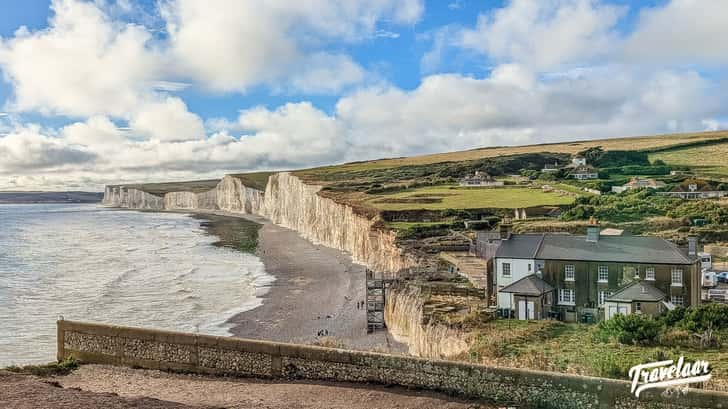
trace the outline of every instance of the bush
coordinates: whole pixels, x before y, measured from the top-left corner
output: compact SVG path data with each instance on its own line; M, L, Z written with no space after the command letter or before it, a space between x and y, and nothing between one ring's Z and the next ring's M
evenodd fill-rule
M599 322L596 338L603 341L614 339L623 344L630 345L645 345L653 343L656 339L662 326L660 322L649 317L637 314L624 315L618 314L611 319Z
M693 332L703 332L707 330L721 330L728 329L728 305L724 304L710 303L688 309L685 314L683 320L679 321L679 326Z

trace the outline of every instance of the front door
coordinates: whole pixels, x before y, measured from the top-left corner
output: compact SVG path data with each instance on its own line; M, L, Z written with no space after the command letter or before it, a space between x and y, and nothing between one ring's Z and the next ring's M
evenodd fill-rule
M528 319L531 320L535 319L534 302L532 301L519 300L518 307L519 320L524 320Z

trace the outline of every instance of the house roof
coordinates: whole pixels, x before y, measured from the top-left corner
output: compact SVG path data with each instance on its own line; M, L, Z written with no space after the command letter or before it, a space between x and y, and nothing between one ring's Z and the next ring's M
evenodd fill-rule
M695 258L691 258L673 243L658 237L644 236L630 236L626 235L614 236L600 235L599 240L595 242L588 242L584 235L534 234L514 234L507 240L503 240L494 257L507 258L588 261L641 263L654 264L693 264Z
M549 292L554 291L554 287L534 274L531 274L503 288L498 292L510 293L531 296L540 296Z
M642 302L656 302L664 300L666 298L666 294L657 288L648 281L637 280L619 290L614 294L606 298L606 301L627 302L639 301Z
M674 244L659 237L643 236L607 236L601 235L596 242L587 242L585 236L577 235L546 235L537 254L538 259L615 262L673 264L692 264L695 260L690 258L679 248Z
M543 234L516 234L518 235L513 235L507 240L503 240L496 252L495 257L504 258L511 258L534 259L538 251L544 236Z

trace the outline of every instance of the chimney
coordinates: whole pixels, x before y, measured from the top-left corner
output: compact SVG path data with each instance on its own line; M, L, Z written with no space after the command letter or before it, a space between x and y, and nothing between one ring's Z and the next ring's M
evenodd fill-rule
M698 238L697 236L691 235L692 236L688 236L688 255L691 256L697 256Z
M510 237L512 232L512 228L511 219L508 217L504 217L499 226L500 238L502 240L508 240Z
M589 242L598 242L600 234L600 229L599 225L597 221L594 217L591 217L587 228L586 241Z

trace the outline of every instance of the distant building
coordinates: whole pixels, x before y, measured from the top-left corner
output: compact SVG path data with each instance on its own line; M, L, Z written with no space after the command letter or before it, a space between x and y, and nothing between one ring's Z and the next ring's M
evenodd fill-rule
M488 187L503 186L504 182L496 180L496 179L484 172L476 171L473 176L469 176L461 179L459 184L460 186L475 187Z
M667 185L661 181L657 181L653 179L641 178L632 178L629 182L621 186L612 186L612 192L616 193L620 193L628 190L637 189L649 188L650 189L658 189L663 188Z
M571 176L576 179L579 180L598 179L599 176L597 171L593 167L586 165L581 165L576 167L572 173Z
M572 165L573 167L586 166L587 164L587 158L581 155L576 155L572 157Z
M493 251L495 237L499 237L499 243L493 257L493 288L499 308L513 311L515 316L524 319L557 318L568 321L583 320L596 320L603 317L609 318L617 313L642 313L654 315L661 313L675 305L698 305L701 299L701 274L700 261L696 250L697 242L693 239L685 250L660 237L620 235L602 235L598 224L589 225L586 236L559 234L510 234L508 224L501 225L498 236L490 236L489 251ZM646 283L644 297L642 287L635 283Z
M553 164L545 164L543 170L542 168L542 172L548 172L546 173L553 172L557 172L559 169L558 161Z
M728 196L728 191L718 190L716 186L712 183L701 179L688 179L669 192L661 192L658 194L667 196L678 197L684 199L705 199L720 198Z

